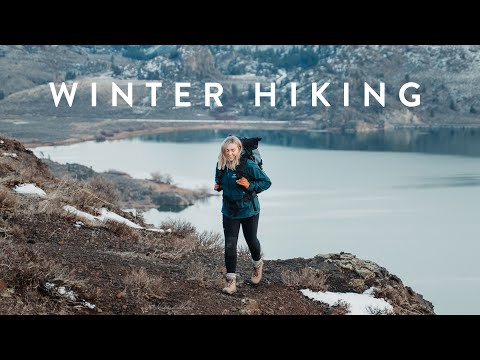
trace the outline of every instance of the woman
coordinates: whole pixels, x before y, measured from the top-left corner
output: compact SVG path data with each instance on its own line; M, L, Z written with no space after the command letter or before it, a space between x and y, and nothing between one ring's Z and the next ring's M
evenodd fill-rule
M262 169L254 161L247 159L245 164L241 155L245 152L239 138L235 136L228 136L222 143L216 168L214 190L223 192L223 201L222 208L225 243L225 263L227 272L226 277L227 284L222 291L228 294L233 294L236 290L237 244L240 225L242 225L242 230L253 260L253 272L251 280L254 285L258 284L262 278L263 264L261 257L261 248L257 235L257 231L260 212L260 206L257 193L267 190L271 185L271 181ZM242 167L238 166L242 163Z

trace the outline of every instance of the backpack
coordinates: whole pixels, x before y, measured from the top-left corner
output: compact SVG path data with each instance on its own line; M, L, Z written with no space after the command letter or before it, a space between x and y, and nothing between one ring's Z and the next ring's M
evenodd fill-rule
M256 162L260 169L263 169L263 162L261 156L261 155L258 149L258 145L259 141L263 138L256 137L252 138L239 137L242 143L243 149L245 150L245 154L241 157L245 157L252 160L252 161Z

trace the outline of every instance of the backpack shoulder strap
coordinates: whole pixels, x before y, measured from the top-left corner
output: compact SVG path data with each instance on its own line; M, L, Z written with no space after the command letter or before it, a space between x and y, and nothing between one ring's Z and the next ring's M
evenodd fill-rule
M237 179L239 179L245 176L246 166L247 159L245 156L241 156L239 164L236 168L237 175Z
M217 184L220 185L220 182L224 172L224 171L223 167L221 170L217 169ZM216 191L221 191L221 186L220 188Z

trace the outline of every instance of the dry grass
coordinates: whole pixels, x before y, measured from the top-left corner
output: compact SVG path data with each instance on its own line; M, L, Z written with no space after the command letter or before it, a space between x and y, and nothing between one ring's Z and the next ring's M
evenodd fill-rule
M249 249L248 246L244 245L240 245L238 248L237 253L237 257L243 261L247 261L251 260L251 254Z
M116 209L116 203L112 203L111 201L115 196L115 188L111 187L115 185L111 185L107 180L96 179L98 180L92 180L92 184L88 183L80 183L67 176L63 176L55 185L55 187L51 186L51 191L47 192L47 200L52 202L52 206L59 209L58 212L61 212L64 205L71 205L81 210L91 213L95 213L95 209L106 206L112 209ZM100 193L97 195L95 191L92 187L96 188ZM101 197L108 197L108 200Z
M22 227L16 224L12 225L6 220L0 218L0 234L3 234L4 239L10 239L12 236L14 239L21 240L25 240L26 238L25 234Z
M118 201L120 197L120 194L115 184L111 181L101 176L96 176L89 179L86 183L86 190L89 190L101 199L113 205L118 206Z
M204 250L223 251L223 243L222 236L220 233L213 231L204 231L197 234L196 238L198 243L199 250Z
M252 257L249 249L247 245L246 245L243 244L238 247L237 254L238 258L242 260L243 261L251 261L252 259ZM262 260L264 257L265 259L265 254L262 249L260 256L261 255ZM220 239L220 245L222 250L223 250L223 246L222 239Z
M2 157L0 159L0 179L1 183L4 183L4 179L7 177L10 177L13 172L14 174L14 169L6 160L6 158Z
M158 258L173 259L177 259L191 255L194 252L199 252L211 256L223 254L223 243L221 234L213 231L205 231L198 233L193 225L183 220L169 220L160 226L163 229L172 229L172 232L161 233L145 231L142 236L139 242L151 251L154 251L154 257Z
M338 300L331 306L330 315L345 315L349 313L350 311L350 304L347 302L343 300Z
M0 211L7 211L14 212L17 203L17 199L15 195L9 189L4 186L0 186Z
M40 161L35 156L25 153L24 147L19 144L11 144L12 139L8 139L2 146L2 148L8 147L12 149L6 152L12 152L17 154L16 158L5 156L0 156L0 184L6 185L7 187L11 187L19 183L34 183L40 186L52 179L52 175L47 166Z
M191 254L195 251L210 251L215 249L215 244L219 243L219 236L212 232L205 232L198 234L194 226L187 221L175 219L176 220L169 219L161 224L160 228L165 229L171 229L172 233L157 234L159 233L148 233L144 235L143 242L147 245L151 245L155 246L156 257L172 259L178 259Z
M209 255L223 252L223 245L222 236L219 232L209 231L197 232L195 226L186 221L177 219L169 219L161 224L160 228L164 229L171 229L172 233L156 233L146 232L142 240L146 245L155 246L156 250L166 256L168 252L172 258L179 258L183 256L188 255L195 251L204 253Z
M47 192L47 200L53 203L52 205L58 207L58 212L62 212L63 205L71 205L77 207L84 204L85 200L82 196L80 190L79 185L76 181L71 178L67 176L63 176L55 184L51 184L50 191Z
M189 222L184 220L174 219L168 219L162 223L159 228L166 230L170 228L172 230L172 234L178 237L185 238L189 236L194 236L196 233L196 227Z
M100 287L96 286L92 286L88 288L87 288L84 293L87 299L88 299L91 301L95 301L99 299L101 299L100 298L102 294L102 290Z
M46 175L51 176L46 168L41 168L32 164L32 160L27 157L25 157L20 160L19 164L16 168L17 174L17 179L22 183L34 183L40 186L45 180Z
M190 236L185 238L181 238L176 237L171 239L170 241L170 245L169 250L170 251L175 254L175 258L179 258L186 255L190 254L196 250L198 245L196 242L194 237Z
M14 238L18 240L26 240L26 236L24 231L22 227L16 224L12 226L10 226L10 232L13 237Z
M139 241L141 237L139 233L139 230L133 228L123 223L120 223L116 221L108 220L109 221L105 222L105 227L123 240L128 240Z
M143 267L138 270L134 268L130 273L125 276L124 280L125 284L130 291L133 296L139 296L144 297L148 299L154 298L159 299L163 299L168 291L168 287L160 275L156 276L148 274Z
M73 275L74 271L56 261L47 258L38 251L19 244L15 244L5 238L0 241L0 263L2 278L9 284L13 284L21 288L26 287L35 288L43 284L47 281L57 281L74 286L83 286L83 283L77 281Z
M152 181L159 184L171 184L173 183L173 179L171 175L169 174L162 174L159 172L155 172L151 173L151 181Z
M5 283L7 288L11 290L8 297L4 296L0 299L0 313L5 314L35 314L58 313L69 313L67 307L62 307L51 299L42 295L39 291L46 282L57 282L81 289L85 287L84 282L76 279L72 270L57 261L48 258L36 248L13 242L10 238L4 237L0 239L0 277Z
M146 312L153 314L159 314L176 315L183 314L188 311L190 311L193 309L193 305L192 301L188 300L184 302L183 302L178 305L172 306L168 306L156 307L158 306L148 308Z
M288 286L295 287L310 288L308 289L319 291L327 291L328 287L326 283L328 276L323 272L309 267L298 270L300 271L283 270L281 274L281 278L283 283Z
M51 300L49 297L41 296L37 290L27 290L20 296L14 293L9 296L0 297L0 314L5 315L49 315L47 314L63 315L71 313L72 309L64 306L60 303Z
M372 306L368 306L367 309L368 313L372 315L395 315L395 313L385 308L374 307Z
M211 270L204 264L200 261L192 261L187 267L187 280L191 280L203 282L211 278Z
M140 238L139 242L149 253L152 252L153 258L159 258L173 260L187 256L194 252L198 247L198 243L192 235L186 238L177 237L171 234L167 233L164 234L160 233L145 231Z
M32 215L36 213L43 213L49 216L64 217L69 216L63 208L64 205L66 205L62 199L58 197L47 195L47 199L39 201L38 206L31 206L27 211L23 211L28 215Z

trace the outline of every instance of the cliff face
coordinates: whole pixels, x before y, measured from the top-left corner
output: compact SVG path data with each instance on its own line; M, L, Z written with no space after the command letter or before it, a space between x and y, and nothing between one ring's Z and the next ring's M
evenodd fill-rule
M185 76L191 76L195 79L199 78L200 79L208 77L215 76L218 78L220 74L215 67L212 53L208 48L201 46L182 46L179 51L181 60L183 65Z
M221 234L207 232L198 233L189 222L166 222L158 228L151 228L144 223L141 217L122 211L118 205L118 192L110 181L100 178L81 183L72 179L55 177L45 164L14 139L0 137L0 172L0 232L0 310L1 314L296 314L343 314L348 312L348 303L330 304L311 300L299 290L364 293L368 289L373 296L385 298L395 314L433 314L433 306L381 266L346 253L285 260L265 261L264 277L259 287L250 284L251 261L247 251L239 251L238 292L233 296L222 294L221 289L224 284L223 247ZM34 184L46 193L18 193L17 184ZM385 310L373 308L371 313L385 313ZM72 211L72 206L81 211Z

